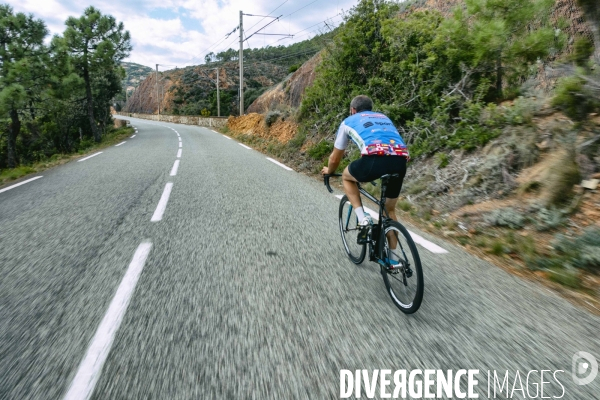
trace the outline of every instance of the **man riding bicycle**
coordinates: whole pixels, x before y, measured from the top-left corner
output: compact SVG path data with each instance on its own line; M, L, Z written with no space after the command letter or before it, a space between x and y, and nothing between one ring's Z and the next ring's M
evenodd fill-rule
M377 179L386 174L398 174L397 178L390 179L387 187L385 207L391 219L397 220L395 208L406 171L409 154L403 139L390 119L382 113L372 112L373 102L369 97L364 95L358 95L350 103L350 115L340 125L327 167L323 167L321 174L333 174L341 161L350 138L354 141L361 151L361 158L353 162L344 170L342 175L344 190L355 211L360 226L364 228L371 224L371 218L363 209L357 182L370 182ZM391 250L395 249L395 239L390 241Z

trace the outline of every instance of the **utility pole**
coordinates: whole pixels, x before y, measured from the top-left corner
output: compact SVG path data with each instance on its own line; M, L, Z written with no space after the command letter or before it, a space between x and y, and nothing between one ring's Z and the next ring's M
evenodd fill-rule
M219 68L215 68L216 70L217 84L216 82L217 94L217 101L218 117L220 117L220 102L219 83Z
M239 27L240 39L239 62L239 68L240 72L239 81L239 96L240 116L244 115L244 92L243 85L244 81L243 72L243 13L244 12L240 11L240 20Z
M156 64L156 88L157 98L158 114L160 117L160 102L159 97L158 80L158 68L159 64Z

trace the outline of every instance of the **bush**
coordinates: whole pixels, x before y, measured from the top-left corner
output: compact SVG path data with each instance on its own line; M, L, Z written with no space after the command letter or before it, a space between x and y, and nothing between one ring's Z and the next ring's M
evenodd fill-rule
M526 221L525 217L513 208L506 208L495 210L488 214L484 217L485 221L491 225L498 226L503 226L508 227L512 229L521 229L524 225Z
M598 103L588 89L585 88L585 80L578 76L572 76L563 78L559 81L555 96L551 104L561 110L570 118L577 121L582 121L586 119L589 113L598 108Z
M318 160L323 160L330 155L333 150L333 143L328 142L323 140L309 148L307 154L312 158Z
M596 227L592 227L585 230L583 234L578 237L570 238L563 235L557 235L553 243L553 247L562 265L575 268L589 270L589 271L600 272L600 228Z
M265 123L267 127L271 127L281 116L281 113L278 111L271 111L269 112L268 112L265 118Z

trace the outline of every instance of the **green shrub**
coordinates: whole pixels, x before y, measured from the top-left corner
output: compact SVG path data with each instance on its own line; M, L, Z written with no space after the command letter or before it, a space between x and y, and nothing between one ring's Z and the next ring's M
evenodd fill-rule
M333 150L333 143L328 142L323 140L309 148L307 152L310 157L317 160L323 160L330 155Z
M567 237L563 235L557 235L553 243L553 247L555 251L557 258L562 260L562 265L598 272L600 271L600 228L596 227L592 227L585 230L583 234L574 238Z
M507 207L509 208L504 208L493 211L485 216L484 220L491 225L498 226L503 226L508 227L512 229L519 229L523 227L526 221L525 217L513 208Z
M436 159L438 166L439 169L442 169L446 167L449 163L449 158L447 154L442 152L436 154Z
M278 111L272 111L268 112L265 118L265 123L267 127L269 127L273 125L281 116L281 113Z
M546 206L558 206L563 204L572 198L573 194L573 186L581 181L581 175L578 166L574 160L574 155L566 153L560 160L560 161L551 166L545 183L545 188Z
M593 54L595 49L594 44L591 40L586 37L580 37L575 40L573 48L573 52L570 58L577 66L583 67L587 65L590 59Z
M585 81L583 78L576 76L571 76L560 79L555 95L551 104L561 110L570 118L577 121L582 121L586 119L589 113L598 108L598 104L591 93L584 87Z

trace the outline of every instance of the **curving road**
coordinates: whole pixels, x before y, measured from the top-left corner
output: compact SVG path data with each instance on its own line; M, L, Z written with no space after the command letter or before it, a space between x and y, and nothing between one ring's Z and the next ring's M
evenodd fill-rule
M357 267L344 256L336 222L338 201L321 183L270 161L265 156L207 128L130 119L139 132L123 144L103 150L101 154L44 172L42 178L0 192L0 399L321 399L340 398L340 370L480 369L479 398L487 398L487 370L515 373L533 370L563 370L564 399L600 399L600 378L583 387L571 380L572 355L581 350L600 358L600 319L541 287L513 276L450 245L411 228L424 238L424 246L433 242L448 252L443 254L418 246L425 268L426 297L417 315L404 316L390 302L377 268L372 262ZM560 386L550 384L544 396L561 396ZM512 398L524 398L518 390Z

